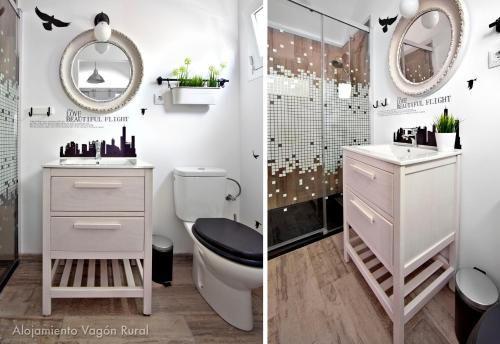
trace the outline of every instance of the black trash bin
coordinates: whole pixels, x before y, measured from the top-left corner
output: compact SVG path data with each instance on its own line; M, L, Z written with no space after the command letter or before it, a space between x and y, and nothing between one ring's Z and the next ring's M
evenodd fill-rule
M464 268L458 270L455 278L456 282L455 303L455 333L460 344L465 344L472 330L486 310L496 303L498 299L498 291L492 281L488 278L486 274L479 270L474 268Z
M154 282L163 284L166 286L170 286L172 281L173 259L173 242L168 238L164 236L158 235L153 235L152 264L152 278Z
M500 337L500 303L498 303L490 308L481 318L477 324L474 328L468 339L467 344L498 344Z

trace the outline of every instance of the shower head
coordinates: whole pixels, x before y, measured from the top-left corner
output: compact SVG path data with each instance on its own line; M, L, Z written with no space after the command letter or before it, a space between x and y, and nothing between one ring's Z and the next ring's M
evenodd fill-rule
M331 63L334 68L342 68L343 70L344 66L343 63L337 60L332 60Z

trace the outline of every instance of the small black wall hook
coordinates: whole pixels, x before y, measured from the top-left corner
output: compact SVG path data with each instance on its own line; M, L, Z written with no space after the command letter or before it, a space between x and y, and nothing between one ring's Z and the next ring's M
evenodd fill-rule
M28 112L29 117L32 117L33 115L33 109L31 106L29 113Z
M387 98L384 98L384 102L381 102L381 104L384 108L385 107L388 105Z
M374 103L373 108L378 108L379 106L379 101L377 100L375 104Z

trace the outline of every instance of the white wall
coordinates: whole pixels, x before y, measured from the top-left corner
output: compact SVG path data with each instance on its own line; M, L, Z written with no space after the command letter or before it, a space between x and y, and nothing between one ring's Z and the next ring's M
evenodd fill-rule
M500 3L486 0L465 0L470 16L470 35L465 57L452 79L440 90L429 97L451 95L451 103L447 105L451 113L463 120L460 128L463 147L461 218L460 266L478 266L486 271L500 288L500 156L497 152L500 145L500 136L498 132L500 125L498 87L500 80L500 68L488 69L487 56L489 50L500 49L500 35L486 26L496 19L495 13L500 13ZM390 79L387 62L390 39L395 26L394 24L385 35L374 19L373 36L374 46L372 50L371 61L374 76L371 83L375 100L388 97L394 107L398 96L404 96L393 85ZM423 108L425 113L418 114L391 116L380 116L376 110L374 115L374 143L387 143L392 141L392 133L401 127L424 125L430 127L435 117L440 114L445 106L436 105ZM374 1L365 0L372 10L373 18L392 16L398 13L398 0L385 1L380 0ZM467 90L467 80L478 77L472 91Z
M239 22L240 72L240 136L241 174L242 193L240 203L241 222L255 229L256 220L262 225L257 229L262 233L263 215L263 170L264 166L263 161L264 157L263 152L263 78L252 75L251 67L249 61L249 56L256 54L257 48L250 16L254 11L262 5L262 0L239 0ZM253 158L253 153L260 155L258 159Z
M154 231L173 238L176 252L190 252L193 244L174 212L172 180L173 166L190 165L218 166L227 169L229 176L240 179L240 151L239 80L237 0L156 0L140 1L100 0L70 1L46 0L42 2L33 0L19 0L19 7L23 10L22 111L20 118L21 151L20 172L20 249L22 253L40 253L42 244L41 215L41 164L58 158L60 146L71 140L83 142L93 139L119 139L121 124L106 124L101 129L32 129L26 109L32 106L51 105L57 113L50 120L63 120L67 108L79 109L64 93L59 80L59 62L65 46L79 33L92 28L95 15L102 11L109 15L112 27L133 39L141 52L144 64L144 79L137 95L127 106L113 114L120 116L129 116L128 135L135 135L138 157L155 165L154 176ZM208 65L227 61L228 65L222 76L230 80L229 84L219 92L217 105L209 107L193 107L179 106L164 108L153 104L153 92L167 87L158 87L154 81L160 74L165 76L182 63L186 56L192 57L192 72L206 73ZM35 5L45 12L72 23L68 28L54 28L51 32L43 30L41 21L34 12ZM227 216L238 212L238 201L228 205ZM145 117L140 114L140 108L147 108Z

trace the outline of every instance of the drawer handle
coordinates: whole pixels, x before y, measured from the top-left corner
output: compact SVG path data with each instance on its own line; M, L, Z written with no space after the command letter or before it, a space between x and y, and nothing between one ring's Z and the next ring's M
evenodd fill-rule
M121 224L119 223L74 223L73 226L74 229L97 229L110 230L121 229Z
M74 188L87 189L108 189L121 188L122 184L120 181L100 182L78 181L74 182Z
M374 219L372 215L362 207L354 200L350 200L350 201L354 207L358 209L358 211L368 219L371 224L375 223L374 222Z
M368 179L374 180L376 176L375 175L375 174L360 167L356 165L351 165L353 164L349 165L353 168L353 170L364 176L370 178Z

